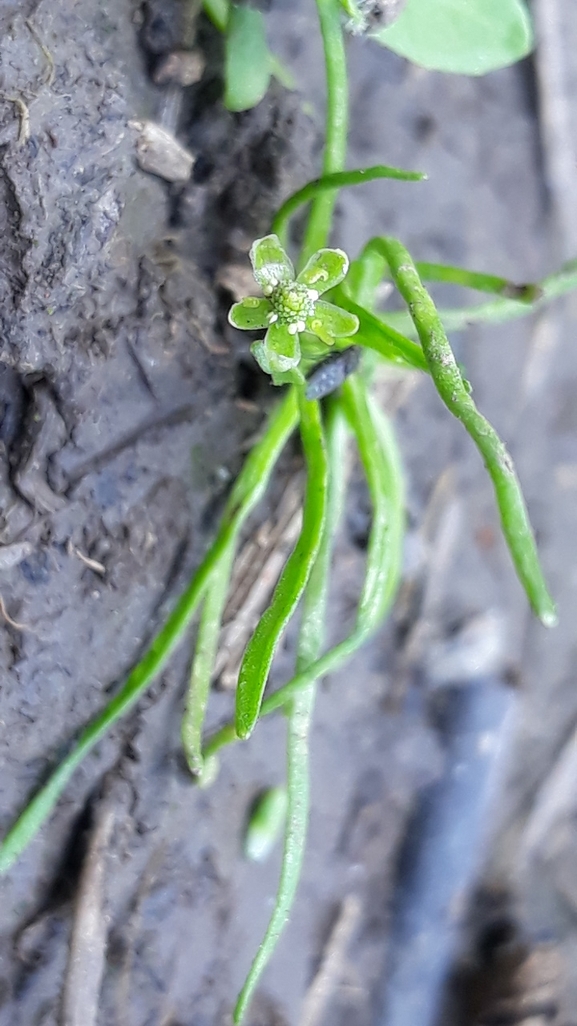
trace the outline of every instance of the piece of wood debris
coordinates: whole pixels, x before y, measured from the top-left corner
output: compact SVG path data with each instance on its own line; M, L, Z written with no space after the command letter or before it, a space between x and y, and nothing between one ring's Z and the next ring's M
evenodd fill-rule
M26 19L25 24L42 53L47 63L47 75L45 83L49 88L53 85L55 77L55 64L54 59L50 51L42 39L38 31L30 19Z
M19 120L19 127L17 140L18 146L22 146L30 139L30 116L29 107L21 96L9 95L4 93L0 93L0 99L12 104L16 107L17 113Z
M544 943L533 948L515 969L506 983L503 991L481 1015L478 1021L479 1026L488 1026L493 1023L510 1024L516 1026L545 1026L555 1020L559 1003L559 992L563 976L563 961L559 950L554 944Z
M319 968L306 992L298 1026L318 1026L322 1021L329 1001L342 980L346 966L346 955L353 936L361 919L362 907L360 899L357 895L352 894L347 896L340 907L338 915L323 951Z
M152 121L132 121L128 124L137 131L136 148L137 161L141 169L148 173L154 174L170 182L185 182L189 180L194 163L194 157L175 137L171 132Z
M66 979L64 984L62 1010L62 1026L96 1026L98 1019L100 989L105 966L106 947L108 927L104 909L104 892L107 853L115 819L115 811L111 805L103 804L100 809L81 873L75 909Z
M0 613L6 623L14 629L21 632L31 631L31 628L24 624L17 622L8 614L3 597L0 594Z
M76 546L74 546L70 538L67 547L68 554L76 557L87 567L102 576L106 574L106 568L103 563L90 557L85 554Z

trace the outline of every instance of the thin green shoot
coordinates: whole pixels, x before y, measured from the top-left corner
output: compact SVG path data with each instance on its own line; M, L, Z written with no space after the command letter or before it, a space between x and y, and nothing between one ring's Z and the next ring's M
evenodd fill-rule
M500 277L484 273L474 272L453 266L427 262L416 262L416 267L421 280L430 282L434 281L448 283L491 294L495 294L527 305L535 302L540 296L540 290L538 285L532 283L516 284Z
M543 295L541 286L533 283L518 285L506 279L481 272L476 272L450 265L427 262L416 262L417 270L422 281L435 281L453 284L474 290L497 295L527 305L532 304ZM363 248L361 253L351 266L351 272L344 287L360 304L372 309L376 288L384 277L388 275L388 265L386 257L386 244L382 237L373 237Z
M250 735L258 718L261 703L274 653L282 634L302 595L318 553L322 536L326 507L328 468L319 403L306 400L303 392L299 389L300 429L307 471L307 480L301 532L295 548L286 563L269 605L263 614L246 648L239 673L236 695L236 727L238 736L244 740Z
M283 857L280 879L274 907L265 935L254 959L237 1001L234 1013L234 1023L241 1024L263 971L270 960L292 909L300 877L306 841L309 809L309 739L315 695L315 678L293 698L288 711L287 744L287 809ZM346 478L346 461L343 457L347 440L347 431L344 418L337 405L333 403L327 419L326 434L326 451L329 470L327 481L326 514L321 544L305 590L297 658L297 670L304 669L316 660L323 644L326 606L333 544L343 509ZM312 447L318 444L317 431L313 430L308 438L309 425L305 424L303 444Z
M577 260L570 260L560 269L536 283L537 298L530 304L507 298L500 298L490 301L465 307L447 308L439 308L438 313L446 331L459 331L478 323L502 323L522 317L539 310L552 301L577 289ZM379 313L379 320L383 320L390 326L409 335L416 334L409 314L405 312L387 312Z
M287 242L288 222L300 207L310 202L318 195L340 189L344 187L360 185L379 179L391 179L405 181L421 181L428 177L424 173L405 170L383 165L378 165L370 167L347 171L342 171L325 175L311 181L288 197L281 206L272 221L271 232L279 236L285 246Z
M323 44L326 80L327 101L325 123L325 144L322 169L323 176L343 171L346 158L348 137L348 80L346 55L339 8L335 0L316 0L319 23ZM303 267L315 252L327 245L331 228L336 192L320 192L312 202L300 255L299 267Z

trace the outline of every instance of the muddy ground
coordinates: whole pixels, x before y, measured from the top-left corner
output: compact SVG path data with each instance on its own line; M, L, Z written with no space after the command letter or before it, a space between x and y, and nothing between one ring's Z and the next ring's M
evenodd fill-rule
M255 111L233 117L220 105L220 40L201 22L198 39L208 63L200 83L181 90L152 81L164 53L193 45L196 26L179 3L30 2L0 6L0 216L1 220L0 517L2 824L6 826L139 654L209 543L229 487L272 394L250 363L245 340L226 326L228 264L242 261L252 238L265 230L274 204L315 169L322 125L322 78L312 2L276 2L270 18L271 37L300 82L296 95L275 88ZM430 809L456 806L455 817L490 803L471 823L451 898L445 969L454 967L444 1020L472 1026L490 1022L575 1024L575 728L577 701L573 678L575 591L574 497L577 479L574 324L577 308L573 300L529 320L455 337L480 405L501 431L516 458L561 618L555 633L533 623L499 538L490 487L475 453L425 381L409 379L385 391L407 463L409 525L404 586L392 623L349 667L321 688L314 735L311 834L301 889L290 926L261 987L249 1022L291 1026L397 1024L390 991L404 987L403 903L413 900L407 865L419 867ZM179 726L189 655L183 647L140 706L82 765L41 834L2 883L1 1026L201 1026L225 1022L268 915L278 873L278 854L262 867L243 862L240 841L248 807L262 786L283 780L283 722L278 717L262 725L248 745L224 753L217 782L206 792L193 787L179 757ZM376 184L342 195L334 238L353 255L372 234L394 231L420 259L454 261L527 281L550 271L566 253L551 181L547 55L478 81L426 73L357 39L351 42L352 106L350 167L382 161L427 171L427 184ZM337 636L350 616L368 528L365 496L356 484L338 548L330 631ZM190 182L171 185L137 167L135 120L161 120L197 157ZM452 748L459 706L477 693L492 695L488 719L464 735L469 748L490 753L471 792L446 790L468 753ZM226 716L231 697L215 693L210 722ZM279 680L289 671L290 636L275 671ZM440 949L447 915L431 934ZM437 864L452 865L441 837ZM285 470L298 465L298 454L287 454Z

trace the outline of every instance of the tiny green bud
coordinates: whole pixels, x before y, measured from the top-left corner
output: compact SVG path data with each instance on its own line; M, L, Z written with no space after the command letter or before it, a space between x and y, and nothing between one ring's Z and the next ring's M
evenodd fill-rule
M253 806L246 829L244 848L245 856L252 861L264 861L270 854L279 839L286 819L287 803L286 789L281 787L268 789L260 794Z

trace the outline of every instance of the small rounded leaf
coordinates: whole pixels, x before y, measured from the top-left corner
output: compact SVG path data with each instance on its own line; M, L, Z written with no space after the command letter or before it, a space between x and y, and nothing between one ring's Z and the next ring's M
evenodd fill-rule
M271 56L266 43L265 24L262 12L249 5L230 4L230 9L225 40L225 106L232 111L243 111L253 107L262 100L268 88L270 77L270 60Z
M228 314L228 319L231 324L238 329L245 330L256 330L269 327L269 319L272 309L270 302L266 299L261 299L254 297L247 297L240 302L233 305Z
M355 315L332 304L319 300L315 305L314 313L308 318L306 323L307 329L327 344L332 345L335 338L347 337L357 333L359 326L359 320Z
M255 241L251 248L249 256L253 267L254 277L265 293L280 283L293 281L295 277L294 268L277 235L271 234Z
M408 0L406 7L394 24L376 31L372 37L395 52L428 69L471 75L481 75L514 63L527 55L534 45L530 17L523 0L419 0Z
M264 861L270 854L279 839L285 822L287 809L287 794L284 788L279 787L268 789L257 799L250 816L245 835L244 851L247 858L253 861Z
M341 249L327 249L318 250L310 259L298 276L297 280L301 283L316 290L320 294L334 287L342 281L348 272L349 260L346 254Z

